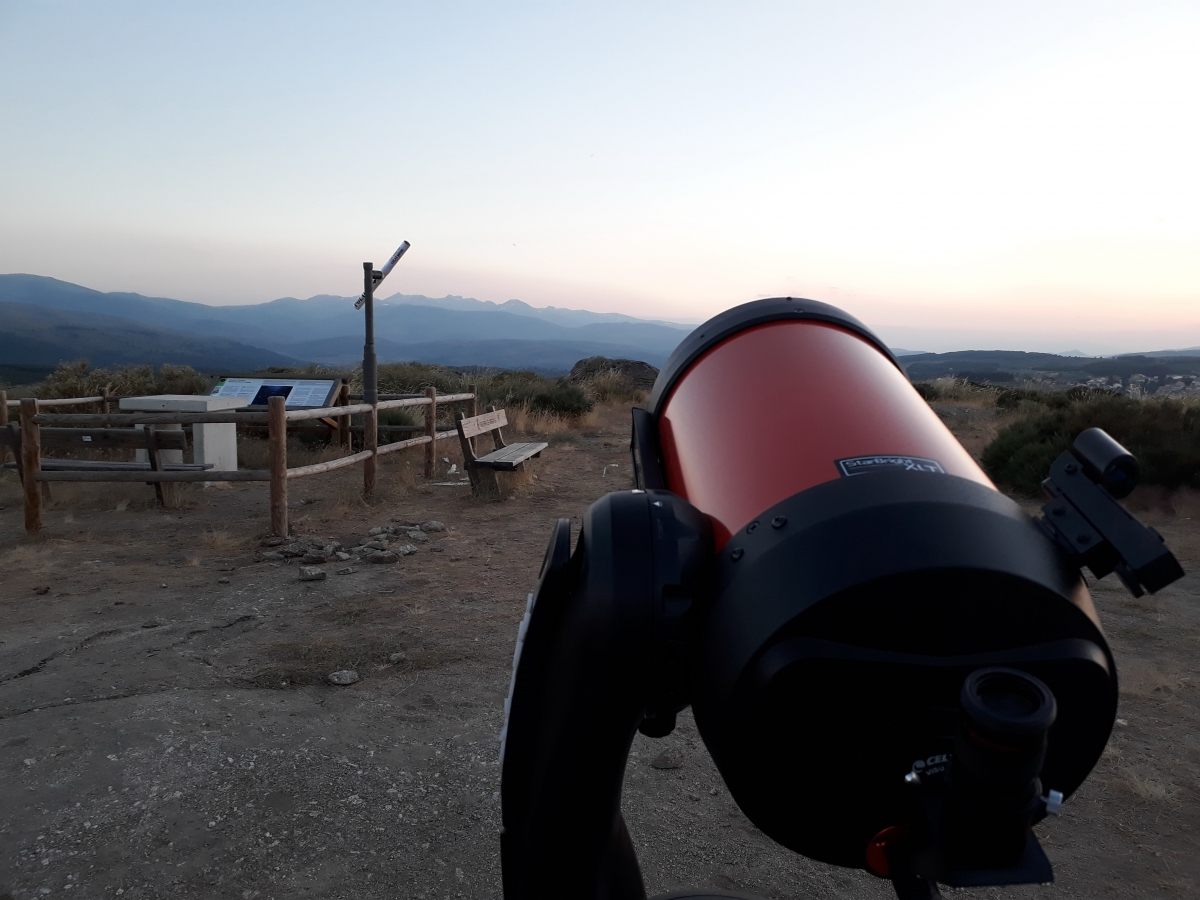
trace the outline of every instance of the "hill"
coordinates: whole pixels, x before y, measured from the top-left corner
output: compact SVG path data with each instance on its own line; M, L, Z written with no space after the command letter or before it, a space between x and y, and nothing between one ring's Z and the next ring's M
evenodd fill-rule
M512 369L529 369L547 374L564 374L578 361L591 356L603 356L611 358L636 358L657 367L662 367L668 354L649 352L632 347L602 342L512 339L439 341L404 343L384 339L376 341L376 351L380 363L417 361L457 367L479 366ZM363 344L361 336L333 338L290 345L293 352L315 362L333 366L352 366L362 361Z
M97 366L174 363L188 365L206 371L230 371L302 364L297 358L223 338L205 337L183 331L142 324L125 318L84 312L50 309L26 303L0 302L0 358L7 367L40 367L85 357Z
M1190 356L1143 354L1114 357L1086 357L1015 351L974 351L931 353L904 356L901 362L912 381L924 381L940 377L960 377L976 381L1006 382L1026 380L1041 380L1067 384L1086 383L1093 379L1117 379L1127 382L1132 376L1140 374L1151 380L1161 380L1173 375L1189 377L1200 375L1200 354Z
M449 360L458 365L502 365L494 359L513 359L515 365L565 371L581 356L614 354L659 365L689 331L691 327L618 315L552 308L539 309L514 299L501 304L459 297L433 298L397 294L376 302L376 339L382 355L386 346L396 359ZM25 304L65 313L101 315L143 325L251 345L298 359L345 364L361 358L363 316L353 308L353 298L319 295L305 299L283 298L257 305L216 306L129 293L105 293L52 278L22 274L0 275L0 302ZM72 343L65 332L54 348L30 345L36 362L53 363ZM580 356L567 360L568 346L581 347ZM87 348L76 343L74 356L87 355ZM503 349L493 341L523 342ZM487 358L472 357L482 351Z

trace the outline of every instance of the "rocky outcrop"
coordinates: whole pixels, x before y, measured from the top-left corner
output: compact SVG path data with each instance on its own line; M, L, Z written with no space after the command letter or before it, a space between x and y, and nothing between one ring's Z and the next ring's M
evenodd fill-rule
M569 376L570 381L577 384L585 382L601 374L614 373L623 377L637 390L650 391L660 370L643 361L624 359L613 359L601 356L597 356L580 360L573 366Z

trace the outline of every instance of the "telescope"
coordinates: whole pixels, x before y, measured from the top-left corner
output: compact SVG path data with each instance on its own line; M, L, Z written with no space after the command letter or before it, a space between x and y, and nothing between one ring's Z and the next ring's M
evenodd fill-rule
M636 488L607 494L588 508L574 544L569 520L558 520L519 632L501 742L504 898L643 900L646 889L619 807L625 767L635 732L655 738L671 733L678 713L691 705L698 730L734 800L754 825L778 843L806 857L888 878L902 900L940 897L939 888L1050 882L1054 873L1032 827L1066 803L1096 765L1115 722L1117 669L1080 569L1099 578L1114 572L1133 593L1159 590L1184 574L1162 539L1119 505L1137 480L1136 459L1103 431L1089 428L1053 465L1044 486L1050 500L1036 519L999 491L914 389L889 349L857 319L825 303L788 297L741 304L698 327L673 353L655 383L645 409L634 409L631 447Z

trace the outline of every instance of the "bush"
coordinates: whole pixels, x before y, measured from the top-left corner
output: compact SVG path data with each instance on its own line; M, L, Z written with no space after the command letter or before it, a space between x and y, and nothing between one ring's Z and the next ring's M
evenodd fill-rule
M1089 427L1101 427L1138 457L1142 471L1142 482L1172 488L1183 486L1200 488L1200 407L1175 400L1138 400L1097 391L1073 389L1063 394L1043 394L1039 398L1025 395L1042 393L1022 391L1012 402L1015 407L1023 402L1038 404L1027 417L1004 428L984 450L982 460L984 468L996 483L1024 493L1036 494L1053 461L1068 448L1079 433Z
M97 396L101 388L106 386L117 396L130 396L164 394L207 394L210 386L207 378L189 366L164 364L157 371L150 365L89 369L89 361L81 359L70 363L59 364L54 371L34 392L39 399L50 399Z
M418 363L381 364L378 369L378 389L381 394L421 394L430 385L442 393L464 392L471 383L477 384L480 411L492 404L499 408L521 406L533 412L547 412L570 418L581 416L593 409L593 401L579 388L564 378L548 378L529 371L495 370L478 370L471 372L438 365ZM352 378L352 390L361 391L361 370Z
M926 402L939 401L961 401L972 402L989 407L995 403L999 389L991 385L977 383L958 378L945 377L926 382L914 383L914 387Z
M584 392L596 402L643 402L646 396L646 391L640 388L627 374L614 370L607 370L594 375L579 383Z

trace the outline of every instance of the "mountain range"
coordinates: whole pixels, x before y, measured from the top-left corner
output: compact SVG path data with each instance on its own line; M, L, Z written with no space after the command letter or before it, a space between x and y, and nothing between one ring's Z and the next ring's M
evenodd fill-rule
M353 308L353 298L322 295L301 299L288 297L256 305L219 306L118 292L106 293L41 275L0 274L0 363L48 365L86 356L95 366L154 361L184 363L213 372L314 363L351 367L362 359L363 314ZM613 314L550 307L538 308L514 299L501 304L455 296L439 298L397 294L375 300L376 351L381 362L416 360L448 364L530 368L554 372L567 371L577 359L598 355L637 359L659 366L693 326Z
M86 357L96 366L154 363L183 363L207 372L249 371L270 366L296 366L314 363L350 369L362 360L363 314L353 308L353 298L321 295L303 299L287 297L256 305L220 306L122 292L105 293L49 277L24 274L0 274L0 377L14 380L63 362ZM680 323L553 307L537 308L518 300L497 303L452 295L441 298L398 294L376 300L376 351L381 362L416 360L447 365L534 369L548 374L567 372L577 360L595 355L640 360L660 367L693 326ZM985 380L1023 377L1023 373L1044 372L1103 374L1200 374L1200 348L1156 351L1113 358L1011 351L965 351L935 354L895 348L912 380L963 374Z

